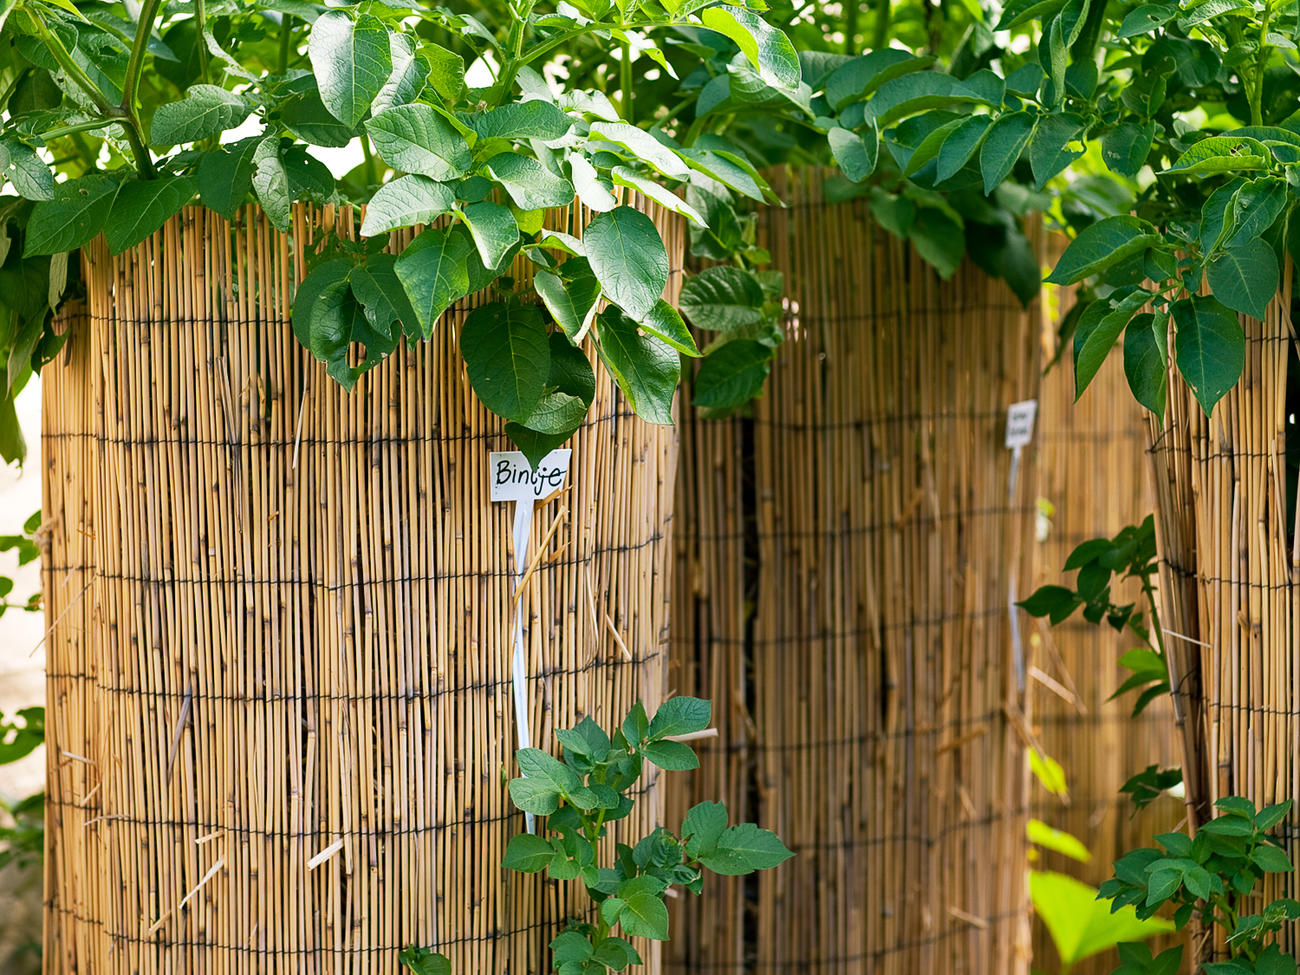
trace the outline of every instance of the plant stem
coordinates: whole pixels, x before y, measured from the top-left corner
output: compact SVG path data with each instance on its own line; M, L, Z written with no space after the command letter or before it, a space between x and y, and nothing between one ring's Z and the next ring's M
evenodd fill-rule
M292 43L292 29L288 14L283 14L280 31L279 42L279 73L284 75L287 71Z
M873 49L878 49L886 47L888 43L892 17L892 5L891 0L877 0L876 19L873 34Z
M126 134L136 160L140 176L147 180L157 175L143 138L141 124L135 107L136 95L143 69L145 55L154 24L160 10L162 0L144 0L123 86L123 97L121 108L126 120ZM204 25L199 23L198 41L202 47L205 40L202 33Z
M625 42L622 45L622 57L620 63L620 92L621 106L625 121L634 125L632 57L629 43Z
M206 42L206 11L205 0L194 0L195 10L194 16L196 25L196 45L198 53L200 78L203 83L209 83L209 54Z
M120 114L109 103L104 95L73 59L58 37L51 32L43 20L29 9L24 7L38 36L46 46L58 65L73 82L85 92L100 113L106 118L117 118Z
M1256 53L1253 90L1248 92L1252 123L1255 127L1262 125L1262 90L1267 63L1273 47L1267 43L1267 37L1273 11L1272 3L1266 3L1264 14L1261 21L1259 37L1259 47Z
M857 54L857 37L861 4L862 0L850 0L847 6L844 31L845 38L844 45L844 54L851 56Z
M55 139L72 135L76 133L92 131L106 127L118 121L110 119L95 119L69 125L50 130L41 134L40 138L46 142Z

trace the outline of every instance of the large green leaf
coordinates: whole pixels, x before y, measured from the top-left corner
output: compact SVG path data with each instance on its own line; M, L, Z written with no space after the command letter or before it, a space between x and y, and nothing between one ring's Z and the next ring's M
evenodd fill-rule
M1028 155L1036 186L1041 189L1050 179L1062 171L1085 152L1084 147L1077 142L1084 129L1084 120L1076 114L1049 115L1041 120L1034 132Z
M353 128L360 122L384 87L393 70L388 31L381 20L370 14L361 14L354 20L350 13L332 8L320 14L313 24L308 43L308 52L322 101L331 114L347 127Z
M414 40L406 34L391 33L389 37L392 72L370 108L374 115L392 107L411 103L421 94L429 80L430 63L424 55L418 52Z
M506 191L516 206L523 210L536 210L568 206L574 201L574 188L568 181L546 169L536 158L513 152L504 152L494 156L486 162L488 169Z
M1187 175L1227 173L1267 169L1271 158L1267 146L1253 138L1232 136L1215 136L1196 142L1163 172Z
M400 950L398 957L399 962L416 975L452 975L452 968L450 960L446 956L421 948L411 947Z
M430 105L410 104L390 108L367 121L366 128L379 154L393 169L406 173L423 175L436 180L447 180L462 176L470 167L472 158L469 147L462 135Z
M979 148L989 131L991 120L988 115L975 115L961 120L955 127L948 131L936 157L936 182L941 183L949 179L964 168Z
M602 140L627 150L620 154L643 163L672 179L686 179L691 171L686 162L675 150L644 130L624 122L597 122L592 124L590 134L593 140L591 147L594 151L603 149Z
M240 206L246 202L252 186L256 151L262 140L260 136L254 136L204 154L199 163L197 170L200 199L205 206L228 219L232 219Z
M116 194L104 232L111 252L117 254L141 242L162 227L164 223L194 197L197 183L190 177L163 177L151 180L134 180L124 183Z
M1152 120L1145 123L1133 121L1124 121L1102 136L1101 143L1102 160L1114 173L1133 179L1146 163L1151 150L1155 134L1155 124Z
M824 90L825 96L833 109L841 110L851 102L867 97L886 82L905 74L926 69L935 62L933 57L917 57L906 51L894 48L882 48L850 60L835 70L827 79Z
M1070 968L1081 960L1108 949L1123 941L1136 941L1174 930L1171 923L1160 918L1138 919L1132 906L1121 907L1112 914L1110 901L1098 898L1098 890L1065 875L1050 872L1030 871L1030 891L1036 914L1044 921L1063 963Z
M716 331L730 331L761 322L764 317L763 306L765 299L761 286L753 274L732 265L718 265L706 269L688 279L682 290L679 301L682 311L696 327Z
M760 828L751 822L729 827L722 833L713 849L698 856L699 861L710 870L721 875L744 875L759 869L771 869L794 855L774 833Z
M784 33L769 24L756 14L742 7L730 6L715 6L702 11L699 17L704 26L726 36L736 44L767 84L790 90L798 89L802 79L798 56L792 43Z
M878 151L878 144L874 127L867 127L871 137L869 142L855 132L836 126L828 131L828 139L834 160L847 178L854 182L861 182L871 175L876 166Z
M1166 400L1167 374L1167 320L1145 312L1134 317L1127 326L1124 343L1124 367L1129 386L1138 402L1158 417L1163 417Z
M573 125L575 120L551 102L535 99L521 102L510 102L470 119L470 125L480 138L530 139L534 138L544 141L553 141L564 137Z
M24 252L27 256L59 253L78 249L94 238L104 228L119 186L116 180L106 175L90 175L57 184L53 200L37 202L33 207L27 228Z
M589 262L606 296L636 320L648 315L662 295L668 281L669 267L666 249L652 220L644 214L628 206L621 206L609 212L598 214L588 225L583 236Z
M584 330L589 323L600 295L600 286L585 258L574 258L564 264L557 274L543 269L535 273L534 286L550 313L565 335L572 341L578 341Z
M598 315L597 334L599 355L638 416L650 422L668 425L673 424L672 403L680 373L680 359L678 353L657 338L640 334L635 322L620 313L617 308L608 307Z
M675 696L662 704L656 712L649 725L648 738L652 740L695 733L707 728L711 719L712 705L709 700L685 696Z
M429 228L416 237L398 258L395 269L415 312L420 329L425 338L431 336L439 319L449 306L470 292L470 280L467 266L474 247L468 234L447 228Z
M1036 122L1035 116L1026 111L1019 111L999 117L990 127L981 145L979 157L985 195L989 194L1006 179L1034 133Z
M985 101L982 97L951 76L933 71L922 71L898 77L882 85L867 105L867 110L880 129L906 116L924 110Z
M272 225L282 232L289 232L291 199L288 174L281 153L281 140L273 134L262 139L254 149L252 184L257 199Z
M1277 293L1279 284L1278 263L1272 248L1260 238L1252 238L1240 244L1223 249L1207 266L1207 282L1213 295L1227 307L1262 320L1269 303Z
M1116 311L1106 300L1097 300L1088 305L1078 320L1074 333L1073 346L1076 400L1081 396L1104 363L1115 343L1128 322L1128 315Z
M237 126L251 113L252 105L241 95L214 85L199 84L190 87L182 100L165 104L159 107L153 117L150 129L150 143L157 146L170 146L201 141Z
M1130 215L1120 215L1103 219L1085 228L1066 248L1046 281L1058 284L1074 284L1151 246L1160 244L1164 241L1147 222Z
M1189 385L1206 415L1210 415L1214 406L1235 384L1240 377L1244 366L1244 334L1236 315L1211 296L1194 296L1174 302L1172 311L1176 327L1175 339L1177 364L1180 372Z
M365 217L360 231L362 236L372 236L399 228L431 223L436 218L452 211L455 204L454 194L450 187L424 176L408 174L378 188L367 207Z
M623 882L618 889L618 898L624 902L619 915L619 922L624 932L631 937L644 937L656 940L668 940L669 916L663 901L663 883L652 876L638 876Z
M554 858L555 852L548 841L542 837L534 834L523 833L514 836L509 840L502 864L503 868L528 873L536 873L546 868Z
M701 354L691 333L678 311L664 299L660 299L648 315L639 323L643 330L657 337L682 354L698 358Z
M461 331L460 346L471 384L478 397L489 410L506 419L524 422L538 405L550 370L550 347L541 312L536 305L497 301L477 308L468 317Z
M666 209L683 217L695 227L703 229L708 225L703 216L693 207L679 196L661 184L640 174L626 166L614 166L609 172L614 183L637 191Z
M508 207L489 201L467 205L462 212L464 221L469 230L485 268L498 268L519 241L519 229L515 217Z
M759 394L771 368L772 350L761 342L751 339L738 339L724 343L706 355L695 378L693 404L701 408L728 411L739 407Z

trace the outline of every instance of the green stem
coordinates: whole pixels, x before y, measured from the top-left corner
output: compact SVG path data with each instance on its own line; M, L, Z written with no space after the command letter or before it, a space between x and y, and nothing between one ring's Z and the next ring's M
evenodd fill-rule
M115 123L120 120L106 119L92 119L84 122L73 124L50 130L41 134L40 138L45 142L83 132L98 130Z
M209 54L206 42L206 11L205 0L194 0L196 29L196 45L198 53L200 78L203 84L209 83Z
M1267 42L1267 35L1273 13L1272 3L1266 5L1260 28L1259 39L1259 47L1256 53L1253 90L1248 93L1252 122L1256 126L1262 125L1262 92L1266 67L1272 48Z
M623 42L622 47L622 55L620 63L620 80L621 106L624 119L629 123L634 124L632 57L629 43Z
M892 5L891 0L877 0L876 19L873 35L873 49L885 48L888 44L892 18Z
M279 40L279 73L284 75L287 71L291 49L292 31L289 15L284 14L281 25Z
M25 8L36 33L65 74L80 88L85 92L100 113L106 118L117 118L120 114L74 60L57 36L52 33L41 18L30 9Z
M135 39L128 63L123 91L122 109L130 114L134 119L134 104L143 68L144 60L154 23L160 9L162 0L145 0L141 10ZM200 35L198 39L201 46L203 39Z
M367 185L372 187L378 185L378 177L372 149L370 141L366 135L362 134L360 138L363 155Z
M845 20L845 29L844 54L851 56L857 54L857 35L859 27L860 8L862 0L849 0Z

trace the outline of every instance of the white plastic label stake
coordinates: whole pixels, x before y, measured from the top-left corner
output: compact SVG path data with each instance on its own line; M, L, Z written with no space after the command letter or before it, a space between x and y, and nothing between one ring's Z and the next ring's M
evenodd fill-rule
M490 453L491 501L515 501L513 525L513 545L515 588L521 583L528 562L527 554L534 504L548 499L565 487L571 459L571 449L561 448L545 456L534 470L523 453L515 451ZM527 708L526 663L522 614L516 605L514 612L514 624L512 666L512 692L519 749L531 747ZM535 833L534 814L526 813L526 828L529 833Z
M1028 400L1011 404L1008 409L1005 436L1005 446L1013 452L1009 475L1008 500L1009 509L1014 502L1023 447L1029 444L1032 438L1037 406L1036 400ZM1018 615L1016 611L1017 593L1017 566L1012 564L1009 572L1008 611L1018 692L1023 693L1025 686L1025 669Z

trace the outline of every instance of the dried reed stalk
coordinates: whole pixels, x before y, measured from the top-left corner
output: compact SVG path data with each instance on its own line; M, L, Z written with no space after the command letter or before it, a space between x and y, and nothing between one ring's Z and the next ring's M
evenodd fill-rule
M1066 873L1097 886L1112 875L1112 862L1128 850L1150 845L1152 836L1174 828L1183 809L1173 799L1162 799L1135 816L1129 797L1118 790L1130 776L1153 764L1178 766L1178 742L1168 701L1160 697L1135 718L1130 717L1135 695L1107 700L1129 674L1116 663L1137 641L1106 626L1087 623L1078 614L1055 628L1037 622L1035 632L1043 647L1034 655L1046 679L1032 682L1034 725L1043 750L1063 765L1071 793L1065 803L1034 785L1033 815L1054 827L1067 830L1088 845L1093 857L1087 866L1047 852L1037 866ZM1040 399L1039 464L1041 494L1055 509L1038 555L1038 585L1072 583L1074 574L1061 571L1073 547L1090 538L1113 535L1127 524L1138 524L1155 509L1145 450L1147 439L1142 411L1129 391L1117 348L1076 403L1072 355L1067 347L1059 362L1044 374ZM1073 289L1049 288L1045 300L1045 352L1055 356L1058 322L1074 302ZM1057 955L1043 924L1035 924L1034 957L1038 966L1050 971ZM1109 975L1116 963L1113 951L1076 964L1071 975ZM1049 238L1049 264L1054 264L1066 242L1058 236ZM1116 593L1117 601L1141 599L1139 588L1131 584Z
M44 383L45 511L55 525L44 578L49 619L49 805L46 967L48 973L396 973L400 947L439 945L460 972L541 972L548 942L571 907L556 885L501 870L503 845L524 823L505 794L516 739L511 702L511 506L488 502L488 451L508 448L499 423L473 398L455 343L472 298L449 312L431 342L399 352L346 393L296 344L287 321L291 293L325 227L352 228L350 212L297 212L292 234L277 234L252 207L234 225L190 208L143 245L113 258L99 241L85 252L89 309ZM571 486L536 513L533 551L561 508L568 509L519 601L527 626L532 740L552 748L552 733L589 713L602 722L619 718L638 697L653 709L664 694L675 433L638 421L601 369L591 421L575 436ZM659 822L662 799L653 784L623 833ZM638 200L665 233L678 269L684 236L678 221ZM552 225L580 233L585 213L555 211Z
M1293 270L1288 261L1281 290L1262 322L1242 316L1247 348L1243 378L1206 419L1183 380L1171 372L1167 414L1161 421L1148 415L1157 503L1163 621L1167 629L1187 637L1168 640L1175 689L1174 708L1182 731L1183 765L1189 812L1194 823L1204 822L1218 797L1241 794L1259 805L1300 797L1300 585L1300 535L1295 530L1295 489L1288 477L1288 437L1294 444L1296 404L1288 394L1296 337L1290 316ZM1297 896L1300 890L1295 873L1271 877L1264 889L1264 897ZM1296 810L1281 831L1295 862ZM1204 942L1198 953L1208 960L1215 948ZM1283 942L1294 947L1298 933L1290 931Z
M674 687L714 698L719 739L701 743L703 763L688 794L673 793L669 806L725 798L733 815L779 831L798 857L747 882L710 879L708 897L682 905L670 951L673 970L828 973L1014 973L1027 971L1029 948L1025 831L1028 801L1024 696L1017 684L1008 617L1008 586L1015 567L1024 593L1032 579L1036 462L1031 444L1010 498L1011 453L1002 446L1008 404L1037 396L1040 368L1040 316L972 267L945 284L906 246L872 223L866 201L826 205L818 172L780 173L773 184L790 207L761 215L760 238L787 279L790 338L751 417L718 423L686 415L678 509L679 570L674 615Z

